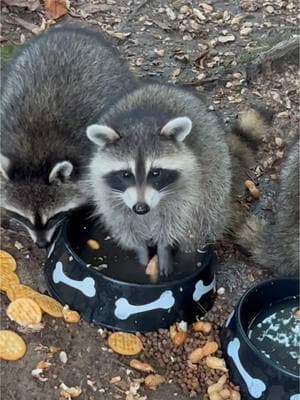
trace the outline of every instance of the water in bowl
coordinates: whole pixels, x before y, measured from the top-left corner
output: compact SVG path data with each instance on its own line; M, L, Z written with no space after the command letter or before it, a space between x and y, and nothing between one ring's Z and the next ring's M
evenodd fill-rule
M262 353L266 357L282 368L293 374L298 375L300 364L300 320L295 311L299 308L299 298L295 298L289 299L275 303L266 308L254 318L249 328L248 335L251 341Z

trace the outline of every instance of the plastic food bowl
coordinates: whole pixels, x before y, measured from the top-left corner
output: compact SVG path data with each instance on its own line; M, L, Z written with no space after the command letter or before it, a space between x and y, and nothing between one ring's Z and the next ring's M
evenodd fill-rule
M236 308L229 317L221 334L222 347L229 371L231 380L241 387L242 399L285 400L300 400L300 394L299 361L297 362L296 352L299 358L300 347L297 343L300 339L300 320L296 318L295 311L299 306L299 278L281 278L266 281L258 284L249 289L241 298Z
M89 322L116 330L145 332L169 327L173 322L183 320L189 322L194 321L197 315L202 317L211 307L215 297L215 277L212 267L213 253L210 247L195 253L174 252L174 272L168 277L162 277L155 283L151 283L149 276L145 274L145 268L138 263L134 253L120 249L100 224L91 217L91 210L79 210L68 220L61 227L49 250L45 268L45 274L51 294L61 302L80 312L82 318ZM100 245L100 250L91 250L87 245L88 239L96 239Z

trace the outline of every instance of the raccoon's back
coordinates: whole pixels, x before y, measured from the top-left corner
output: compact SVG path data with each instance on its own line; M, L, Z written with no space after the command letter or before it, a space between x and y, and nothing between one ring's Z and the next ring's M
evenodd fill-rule
M126 64L120 60L118 54L100 34L86 29L67 26L66 27L54 28L47 33L31 40L28 45L18 51L6 65L3 72L1 90L2 151L9 156L12 152L16 155L21 153L25 157L34 158L33 162L46 153L50 156L59 152L70 153L69 158L75 157L80 145L82 154L88 144L84 131L87 126L95 121L104 108L120 97L133 85L133 79Z

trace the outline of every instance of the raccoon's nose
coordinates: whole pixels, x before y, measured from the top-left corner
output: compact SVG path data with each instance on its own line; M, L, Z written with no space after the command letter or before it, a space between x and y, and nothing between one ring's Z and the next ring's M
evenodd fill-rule
M140 202L136 203L133 207L133 211L137 214L141 214L140 215L148 213L150 211L150 207L145 203Z
M45 239L38 239L36 242L37 247L39 248L43 248L47 247L48 243L49 242Z

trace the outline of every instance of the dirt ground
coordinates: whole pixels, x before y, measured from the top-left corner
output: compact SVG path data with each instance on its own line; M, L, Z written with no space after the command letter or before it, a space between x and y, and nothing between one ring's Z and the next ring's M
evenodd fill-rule
M254 104L267 106L274 111L274 127L257 154L257 162L249 173L249 177L255 181L261 193L260 201L254 202L245 195L244 199L253 212L263 215L266 219L272 218L273 200L285 148L277 148L274 137L281 137L286 142L296 134L299 118L299 88L297 60L289 55L280 58L274 63L263 63L262 68L249 74L249 65L257 56L277 43L290 37L297 31L297 2L289 0L263 0L199 1L151 1L113 0L89 1L71 1L69 12L55 23L68 22L87 24L112 36L115 44L139 76L156 76L165 81L192 85L206 97L211 109L220 113L227 127L240 111ZM82 390L80 400L125 399L125 390L110 382L112 377L120 376L126 381L128 376L141 377L137 372L129 373L128 360L110 352L98 328L84 322L74 325L68 325L61 321L45 317L45 326L41 331L21 333L28 346L27 355L18 362L1 362L0 378L2 400L50 400L59 399L59 386L62 381L69 386L80 386ZM252 284L273 275L255 265L238 251L231 242L223 242L216 246L218 287L224 287L225 293L218 296L211 314L220 325L224 321L243 291ZM39 1L4 0L1 4L1 38L2 59L6 58L12 49L29 39L35 33L44 29L51 23ZM44 252L34 247L26 233L16 226L1 227L1 248L8 251L15 256L21 281L43 293L47 291L43 276ZM173 381L161 386L155 391L140 391L149 400L189 399ZM67 353L68 361L64 364L59 358L59 352L52 354L51 367L44 374L49 380L42 382L32 376L31 372L39 361L49 359L49 349L52 345ZM7 318L5 311L8 302L5 296L1 296L1 329L21 330Z

